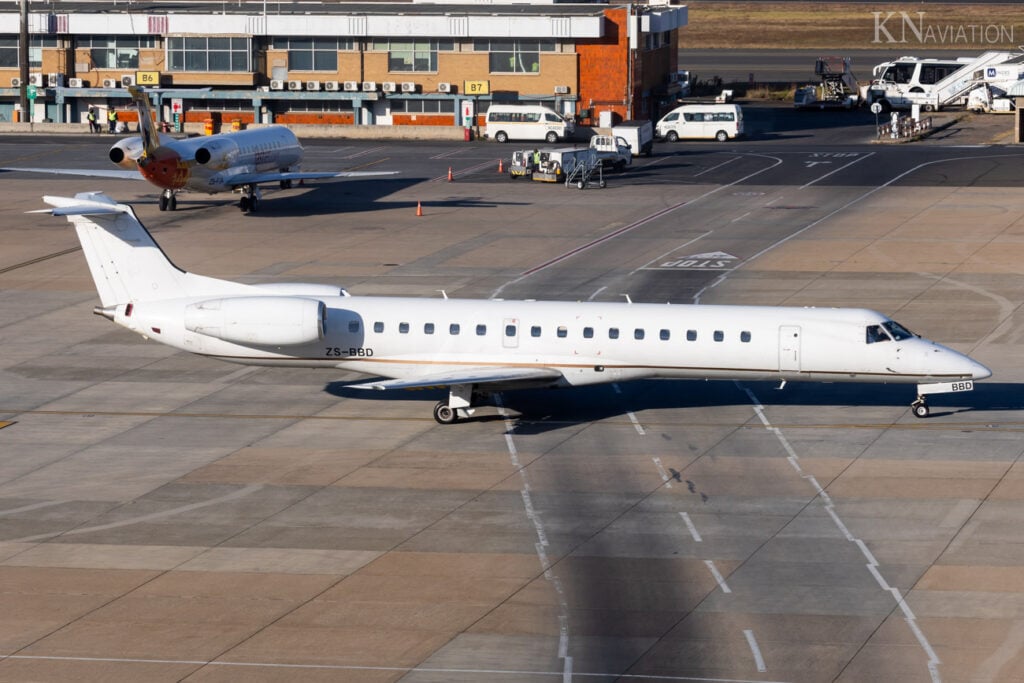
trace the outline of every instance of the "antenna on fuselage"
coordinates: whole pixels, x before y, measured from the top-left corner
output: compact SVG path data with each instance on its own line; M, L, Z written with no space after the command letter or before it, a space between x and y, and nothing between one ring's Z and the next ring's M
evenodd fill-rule
M629 305L633 303L628 293L621 293L621 295L625 297L626 301Z
M443 289L439 289L441 290L436 290L440 292L445 300L449 299L448 298L446 291Z

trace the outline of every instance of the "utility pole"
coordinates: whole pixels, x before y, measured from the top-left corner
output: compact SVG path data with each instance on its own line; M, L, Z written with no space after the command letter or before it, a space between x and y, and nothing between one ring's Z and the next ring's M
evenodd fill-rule
M29 78L29 43L28 20L28 0L20 0L20 30L18 59L20 70L20 85L19 90L21 114L19 120L25 123L28 119L28 105L27 90Z

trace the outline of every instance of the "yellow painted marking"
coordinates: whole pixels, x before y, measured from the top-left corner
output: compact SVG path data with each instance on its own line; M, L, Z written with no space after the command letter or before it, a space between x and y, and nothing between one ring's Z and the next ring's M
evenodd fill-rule
M15 422L4 421L0 421L0 429L2 429L8 426L15 424Z

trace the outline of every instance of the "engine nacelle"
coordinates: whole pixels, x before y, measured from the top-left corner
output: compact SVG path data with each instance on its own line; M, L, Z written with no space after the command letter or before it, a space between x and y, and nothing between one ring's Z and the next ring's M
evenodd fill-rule
M108 153L109 159L115 164L123 168L130 170L136 170L136 161L144 152L144 144L141 138L135 137L130 137L122 140L111 147Z
M290 346L317 342L324 337L327 309L323 302L314 299L286 296L256 296L214 299L187 305L184 315L184 327L189 331L234 343L267 346Z
M237 156L237 145L232 141L225 139L216 139L208 142L196 149L194 157L198 164L214 168L224 168L231 164L234 157Z

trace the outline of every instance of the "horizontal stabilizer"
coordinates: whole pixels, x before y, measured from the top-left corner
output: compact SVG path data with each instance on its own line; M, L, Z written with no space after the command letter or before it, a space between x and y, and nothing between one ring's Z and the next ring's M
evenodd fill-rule
M494 367L478 367L408 378L375 381L361 384L347 385L348 388L381 390L394 389L419 389L433 387L443 387L455 385L482 384L525 384L538 385L553 384L563 377L560 371L550 368Z
M80 215L84 216L129 213L129 207L118 203L100 192L77 193L73 198L57 196L44 196L43 201L55 208L28 212L31 213L49 213L55 216L67 216Z

